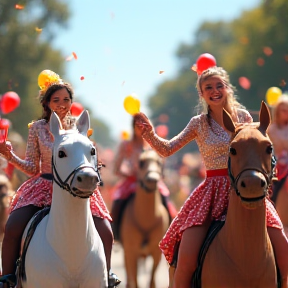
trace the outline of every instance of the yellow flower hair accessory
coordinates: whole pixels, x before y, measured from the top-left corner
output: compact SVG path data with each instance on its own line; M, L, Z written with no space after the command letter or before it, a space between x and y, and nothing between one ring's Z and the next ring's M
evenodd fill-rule
M87 137L89 137L93 135L93 129L89 128L87 132Z
M50 70L44 70L39 74L38 79L38 86L40 87L41 93L46 93L47 89L51 86L57 84L64 84L63 80L59 77L59 75L54 72Z

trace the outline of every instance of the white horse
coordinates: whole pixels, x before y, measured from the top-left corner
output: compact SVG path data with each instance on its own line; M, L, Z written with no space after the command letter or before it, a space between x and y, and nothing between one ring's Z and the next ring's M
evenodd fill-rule
M89 197L99 184L100 176L97 167L97 151L87 136L90 123L88 112L84 111L77 120L77 130L63 130L58 116L53 112L50 121L50 129L54 137L54 144L52 160L54 181L53 182L53 195L50 213L44 217L38 226L28 248L25 260L26 280L21 282L24 288L101 288L108 287L105 255L101 239L94 225L89 203Z

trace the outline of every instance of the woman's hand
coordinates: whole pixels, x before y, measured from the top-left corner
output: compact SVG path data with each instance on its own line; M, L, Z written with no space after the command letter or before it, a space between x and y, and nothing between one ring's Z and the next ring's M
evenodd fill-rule
M145 132L149 132L153 130L154 129L152 124L148 118L144 113L140 112L134 115L135 122L135 125L142 131L142 135Z
M9 161L12 157L11 151L13 150L12 147L11 142L7 141L3 142L1 142L0 145L0 154L1 154Z

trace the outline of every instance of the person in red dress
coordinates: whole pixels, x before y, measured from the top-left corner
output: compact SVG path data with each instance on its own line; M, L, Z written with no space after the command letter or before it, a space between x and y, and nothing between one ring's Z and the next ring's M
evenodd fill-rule
M225 130L223 122L223 108L230 113L235 123L249 123L253 121L251 116L235 98L233 87L230 82L228 73L222 67L211 67L203 72L198 78L197 87L200 103L203 109L201 114L192 118L182 132L170 140L160 138L155 132L151 123L145 114L141 113L136 114L136 124L142 131L142 136L160 155L167 157L175 153L191 141L195 140L198 146L206 168L206 179L192 192L171 224L159 245L169 264L171 275L175 272L172 284L174 288L187 288L191 286L192 275L196 269L198 254L212 220L225 220L228 204L229 193L231 186L228 174L228 156L231 133ZM272 203L266 198L266 209L268 232L274 248L275 256L281 275L283 283L287 283L288 267L288 242L284 232L282 223ZM178 256L176 256L175 251L179 244Z
M55 73L51 71L53 80L45 86L40 88L39 97L43 110L42 115L40 119L29 124L29 132L26 150L25 159L19 158L15 153L9 140L0 144L0 153L11 163L17 168L31 177L19 187L10 207L11 212L5 230L5 235L2 247L2 256L3 276L3 282L11 281L9 275L15 276L16 262L19 256L22 235L27 224L34 214L43 208L51 205L52 197L52 169L51 165L53 142L53 138L49 128L49 122L52 111L56 112L62 123L63 129L71 129L75 123L75 118L71 116L70 110L73 99L73 90L71 85L65 82ZM116 275L110 271L111 253L113 241L113 235L110 222L112 220L98 187L90 198L90 206L95 226L103 243L109 275L109 287L117 286L120 282Z
M115 157L114 166L114 174L121 178L116 185L113 192L113 198L111 214L113 219L112 226L115 239L120 241L120 227L123 213L128 200L129 200L131 195L135 192L137 181L137 174L139 163L139 156L144 150L151 149L150 145L142 138L140 129L135 124L135 120L133 116L132 121L132 125L133 133L131 139L122 141L119 146ZM171 192L162 180L157 184L162 197L162 201L169 213L171 220L175 217L178 212L169 198Z

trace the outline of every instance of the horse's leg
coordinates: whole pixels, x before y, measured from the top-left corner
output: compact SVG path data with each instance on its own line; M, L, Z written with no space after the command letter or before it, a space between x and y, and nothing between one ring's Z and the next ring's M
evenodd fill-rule
M277 264L280 271L281 279L281 288L287 288L288 286L288 240L286 236L284 231L281 230L276 228L268 227L268 232L274 251Z
M154 288L156 287L155 278L157 268L161 260L161 253L159 249L156 250L158 251L156 251L151 255L153 259L153 264L151 274L150 284L150 288Z
M123 247L124 249L125 271L126 269L126 287L129 288L138 288L137 275L138 264L137 261L137 253L131 251L130 247Z

